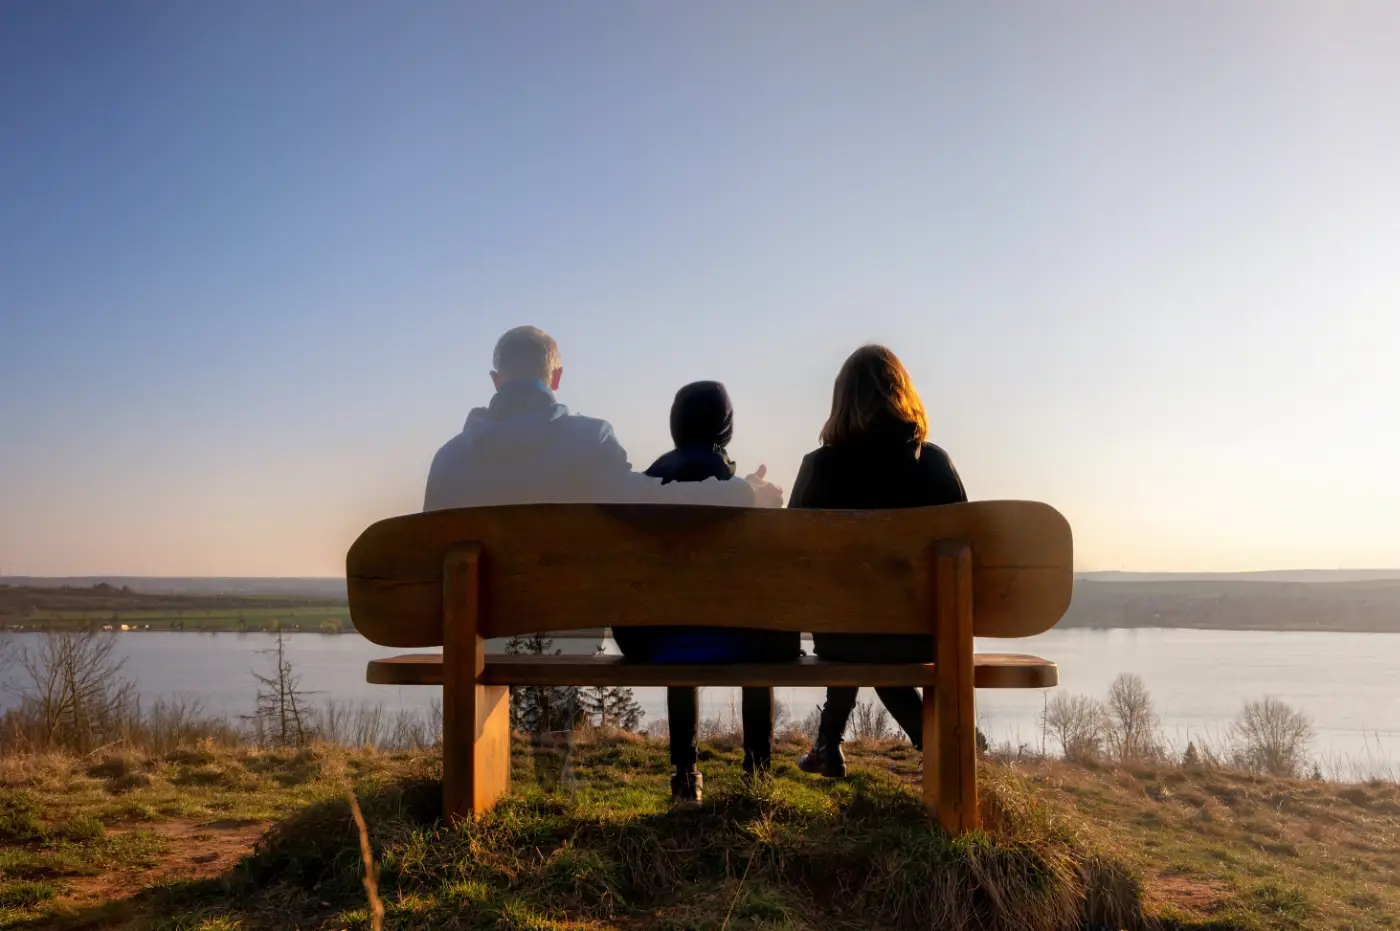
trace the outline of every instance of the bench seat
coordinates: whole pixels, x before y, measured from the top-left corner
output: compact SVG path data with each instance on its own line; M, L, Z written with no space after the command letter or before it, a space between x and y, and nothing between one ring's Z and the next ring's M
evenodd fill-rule
M729 686L766 685L792 687L855 686L935 686L937 681L935 664L873 664L826 661L808 656L790 662L757 664L634 664L617 655L548 656L487 654L480 682L486 685L548 686ZM973 658L975 688L1048 688L1059 684L1057 664L1036 656L1022 654L976 653ZM441 685L444 680L442 653L422 653L396 656L369 661L366 678L369 683L391 685Z

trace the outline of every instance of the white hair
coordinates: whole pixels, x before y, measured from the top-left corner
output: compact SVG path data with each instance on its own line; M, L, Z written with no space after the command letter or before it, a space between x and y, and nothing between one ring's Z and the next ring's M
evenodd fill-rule
M556 341L541 329L533 326L520 326L510 330L501 336L495 347L493 355L493 368L499 374L509 379L522 379L531 378L546 380L557 370L562 367L562 358Z

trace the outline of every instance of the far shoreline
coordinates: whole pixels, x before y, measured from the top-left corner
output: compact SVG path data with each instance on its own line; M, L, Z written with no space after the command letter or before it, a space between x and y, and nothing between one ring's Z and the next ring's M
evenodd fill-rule
M1282 626L1161 624L1139 625L1130 624L1118 625L1071 623L1056 625L1052 630L1105 632L1116 631L1215 631L1219 632L1400 634L1400 624L1392 629L1358 626L1323 626L1299 624ZM346 625L334 630L306 626L260 627L208 626L165 627L101 625L94 632L142 634L150 633L221 634L301 634L331 637L358 634L353 626ZM0 626L0 633L43 633L52 630L83 630L88 628L81 624L41 625L6 625ZM545 632L548 638L554 640L578 640L603 639L611 635L604 630Z

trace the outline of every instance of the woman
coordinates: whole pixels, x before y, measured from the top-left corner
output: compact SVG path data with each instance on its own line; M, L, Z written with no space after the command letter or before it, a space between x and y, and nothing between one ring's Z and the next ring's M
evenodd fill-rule
M705 380L686 385L676 394L669 418L675 449L658 458L645 473L665 483L703 481L710 478L723 481L733 477L736 469L725 450L732 437L732 406L723 384ZM773 662L798 658L800 651L800 633L792 632L709 627L649 626L615 628L611 635L626 658L659 663L706 663ZM698 689L691 687L667 687L667 698L672 762L676 769L671 781L673 803L698 803L702 797L703 778L697 769L699 712ZM744 687L741 694L744 737L743 771L750 775L764 775L771 767L774 702L772 687Z
M793 508L872 509L914 507L965 502L967 498L959 477L945 451L927 440L927 416L906 369L892 351L882 346L870 345L858 349L844 363L835 382L831 414L820 432L821 447L804 457L788 505ZM833 634L814 634L815 653L823 659L853 662L934 662L934 642L932 636ZM841 740L858 695L857 688L829 687L814 747L798 763L802 770L836 779L846 775ZM917 748L922 748L922 698L915 687L876 688L880 699Z

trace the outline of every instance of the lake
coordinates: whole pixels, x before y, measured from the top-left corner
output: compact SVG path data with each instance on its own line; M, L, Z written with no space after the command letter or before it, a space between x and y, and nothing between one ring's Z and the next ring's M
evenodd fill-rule
M1400 766L1400 634L1233 631L1170 629L1069 629L1017 641L978 640L978 650L1034 652L1059 663L1063 690L1102 697L1119 672L1140 674L1154 698L1167 740L1180 749L1191 739L1221 743L1245 701L1270 695L1307 713L1317 733L1311 749L1328 773L1343 775L1375 774L1394 778ZM232 716L251 712L257 686L253 673L271 671L275 633L128 632L112 635L143 700L175 696L198 697L209 712ZM286 636L288 654L304 689L316 693L313 702L378 703L394 709L427 709L440 692L437 688L372 686L363 681L366 660L397 653L352 634L330 635L305 633ZM1047 692L980 690L977 695L977 722L991 740L1040 749L1043 739L1039 719ZM820 689L778 689L778 698L799 721L823 699ZM706 689L701 699L704 716L727 712L738 690ZM666 713L661 689L638 689L637 694L650 719ZM555 644L569 652L593 653L598 641L562 639ZM21 675L14 668L0 676L0 687L17 685ZM0 688L0 710L15 702L11 689ZM11 632L2 636L30 643L42 635Z

